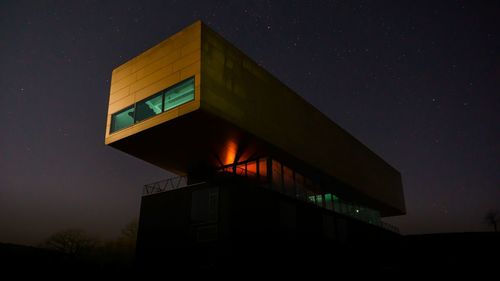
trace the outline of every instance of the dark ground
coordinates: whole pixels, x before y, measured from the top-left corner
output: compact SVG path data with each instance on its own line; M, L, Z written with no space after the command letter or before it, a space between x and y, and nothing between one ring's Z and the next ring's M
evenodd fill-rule
M325 261L318 263L314 262L318 257L298 256L303 262L304 268L297 268L297 264L290 266L278 261L265 268L265 272L250 264L237 268L238 276L243 277L242 273L253 275L269 274L282 272L289 276L296 272L305 273L310 272L311 276L332 276L348 274L353 276L366 275L408 279L416 277L429 277L443 276L454 277L471 276L475 279L497 275L500 267L500 233L485 232L481 233L451 233L403 236L393 249L385 247L374 247L370 249L364 249L354 246L341 248L338 255L329 262L327 257L320 257ZM168 263L157 265L153 268L143 265L142 270L133 262L106 260L94 257L75 257L54 251L26 246L0 243L0 267L2 272L12 274L19 277L28 275L70 279L76 279L90 277L103 277L134 278L155 273L167 274L182 271L178 268L170 268ZM235 267L226 267L222 265L216 269L199 269L186 267L181 270L186 274L209 273L230 274ZM276 272L267 272L271 268L275 268ZM252 257L257 259L266 257Z

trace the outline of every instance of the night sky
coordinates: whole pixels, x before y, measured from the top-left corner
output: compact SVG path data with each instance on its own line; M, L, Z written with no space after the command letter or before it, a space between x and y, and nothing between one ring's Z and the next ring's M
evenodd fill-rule
M500 2L495 1L268 1L0 1L0 215L0 242L35 244L54 232L66 228L77 227L104 238L118 237L121 228L139 214L142 185L172 176L167 172L103 144L111 70L158 43L198 19L202 20L400 171L402 175L408 215L385 220L399 227L403 234L491 230L481 219L488 209L500 209Z

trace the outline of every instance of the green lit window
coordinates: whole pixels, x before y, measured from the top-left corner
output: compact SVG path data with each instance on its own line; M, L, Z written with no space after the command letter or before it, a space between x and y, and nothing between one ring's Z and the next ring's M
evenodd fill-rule
M333 209L332 206L332 195L329 193L325 194L324 195L325 204L327 209L331 210Z
M182 82L169 89L165 92L164 105L164 112L190 101L194 99L194 77Z
M111 118L111 127L110 131L111 133L128 127L134 124L134 106L132 106L113 114Z
M162 113L163 104L163 98L162 94L161 94L150 97L146 99L136 103L135 120L135 122L139 122L146 119L156 115Z
M322 204L323 199L322 201L322 195L316 195L316 203L318 206L322 206L323 202Z
M194 100L194 76L177 84L172 87L136 103L135 104L120 111L112 115L110 133L112 133L125 128L166 111L190 101Z

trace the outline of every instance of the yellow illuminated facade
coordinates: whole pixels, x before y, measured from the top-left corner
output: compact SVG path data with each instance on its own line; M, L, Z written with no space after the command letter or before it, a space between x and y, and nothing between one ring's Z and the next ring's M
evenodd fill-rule
M113 70L112 74L106 128L106 144L113 142L190 112L199 108L200 104L201 30L201 22L197 22L129 61ZM122 129L112 133L112 115L132 106L141 101L190 78L194 79L194 99L176 107L167 109L161 114Z

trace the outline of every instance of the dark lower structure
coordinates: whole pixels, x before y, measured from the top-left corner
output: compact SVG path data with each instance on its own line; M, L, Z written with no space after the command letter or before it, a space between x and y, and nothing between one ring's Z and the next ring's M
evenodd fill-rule
M394 249L401 239L395 228L382 222L376 212L362 206L342 201L324 189L322 193L302 190L293 182L293 189L286 185L284 180L276 182L277 175L272 170L260 173L251 172L248 167L256 163L270 167L277 161L265 158L221 169L206 181L191 180L186 177L178 177L145 186L142 200L137 250L138 259L144 268L168 268L172 270L235 270L278 270L292 266L301 272L317 268L331 268L334 262L336 270L351 270L360 266L377 270L385 263L393 264L395 256L387 249Z

